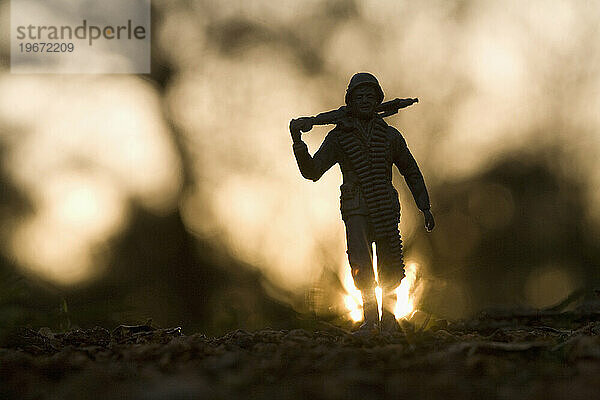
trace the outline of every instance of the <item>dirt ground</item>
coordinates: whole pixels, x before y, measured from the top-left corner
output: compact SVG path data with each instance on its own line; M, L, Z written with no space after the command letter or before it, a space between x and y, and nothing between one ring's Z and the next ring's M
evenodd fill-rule
M96 399L100 398L159 399L362 399L395 398L443 399L454 398L517 399L596 399L600 390L600 308L587 308L564 313L523 311L487 312L472 320L449 323L437 320L425 329L406 323L402 333L369 335L361 337L324 323L314 331L299 329L278 331L266 329L254 332L234 331L220 337L210 338L201 334L185 335L178 329L159 329L150 325L122 326L110 331L100 327L57 334L47 330L20 329L5 337L0 348L0 399Z

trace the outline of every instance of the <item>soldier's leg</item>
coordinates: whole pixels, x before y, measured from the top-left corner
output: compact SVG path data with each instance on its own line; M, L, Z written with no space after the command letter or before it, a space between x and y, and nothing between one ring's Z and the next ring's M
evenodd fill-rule
M389 240L377 240L376 245L378 265L377 267L379 286L389 292L393 292L395 288L399 286L401 281L404 277L404 266L402 256L398 257L393 257L390 251Z
M389 249L389 241L376 241L377 257L378 261L377 266L378 272L379 284L382 289L382 309L381 324L382 330L389 331L398 331L400 328L394 316L394 311L396 306L397 298L395 289L397 288L404 277L404 266L401 258L398 260L391 256Z
M348 258L351 268L351 272L355 285L361 292L363 302L364 322L360 329L368 330L372 330L376 325L379 320L378 308L374 290L376 284L374 274L372 262L372 249L371 245L372 241L367 216L355 215L348 218L345 222L346 227L347 249Z
M349 216L345 223L346 228L347 250L348 258L355 285L361 291L375 288L376 287L372 261L372 240L370 236L369 226L367 217L362 215Z

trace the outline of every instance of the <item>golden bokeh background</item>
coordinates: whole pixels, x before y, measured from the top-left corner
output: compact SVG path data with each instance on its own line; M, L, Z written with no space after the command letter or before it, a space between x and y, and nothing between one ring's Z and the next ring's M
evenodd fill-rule
M596 165L600 152L600 3L575 0L553 1L344 1L338 0L154 1L152 28L152 73L148 75L13 75L9 69L9 2L1 2L0 73L0 159L3 193L0 202L0 230L3 270L25 277L54 295L70 299L72 319L81 325L149 316L164 324L176 322L210 331L272 322L288 311L344 315L346 253L338 200L341 175L336 166L316 184L303 179L297 170L287 128L290 119L340 107L349 78L357 71L370 71L378 77L388 100L397 97L419 97L419 103L386 120L402 132L427 181L438 226L432 234L425 234L420 216L400 176L393 177L404 207L401 225L406 257L418 281L414 307L448 318L460 318L491 306L549 307L581 288L592 288L599 282L600 170ZM314 153L329 128L317 127L304 137Z

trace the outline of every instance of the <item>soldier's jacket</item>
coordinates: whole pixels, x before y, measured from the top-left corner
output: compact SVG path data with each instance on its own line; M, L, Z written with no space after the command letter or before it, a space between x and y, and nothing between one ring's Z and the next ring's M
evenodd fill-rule
M359 178L352 163L340 144L341 128L337 127L328 133L318 151L311 157L305 143L300 141L293 144L293 149L298 166L303 177L310 180L316 181L329 169L338 162L343 176L343 183L341 187L341 209L342 217L345 221L350 215L369 215L369 210L363 196ZM388 145L385 154L385 175L392 193L394 211L399 220L400 206L397 193L392 184L392 164L396 165L399 171L403 176L413 196L417 206L421 210L428 210L430 206L428 194L423 177L415 160L409 150L404 139L398 130L386 124L385 135ZM361 150L369 154L371 136L369 132L356 128L353 133L359 138Z

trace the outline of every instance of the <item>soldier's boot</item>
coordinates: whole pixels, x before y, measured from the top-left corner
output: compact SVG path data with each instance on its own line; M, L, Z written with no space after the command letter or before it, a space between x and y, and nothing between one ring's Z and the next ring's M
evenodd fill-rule
M396 306L397 298L396 294L394 290L387 289L383 289L382 298L382 313L380 326L382 332L394 333L395 332L401 332L401 328L393 312Z
M355 333L360 335L365 334L372 334L378 332L379 314L378 307L374 289L369 289L361 291L363 302L363 316L364 314L363 322Z

